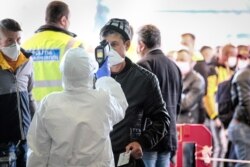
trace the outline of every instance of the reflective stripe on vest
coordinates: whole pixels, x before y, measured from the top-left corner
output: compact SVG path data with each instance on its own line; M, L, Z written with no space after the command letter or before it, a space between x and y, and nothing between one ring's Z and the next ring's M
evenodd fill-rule
M32 57L34 61L33 60L34 74L35 84L32 92L34 97L36 101L40 101L43 97L52 92L62 90L61 81L62 77L59 68L61 58L62 59L63 55L67 49L74 47L78 47L81 43L70 36L61 32L49 31L45 31L34 34L34 36L24 43L22 47L26 50L33 53Z
M52 80L54 81L50 80L52 81L35 81L35 85L34 83L35 87L60 87L62 84L61 80Z

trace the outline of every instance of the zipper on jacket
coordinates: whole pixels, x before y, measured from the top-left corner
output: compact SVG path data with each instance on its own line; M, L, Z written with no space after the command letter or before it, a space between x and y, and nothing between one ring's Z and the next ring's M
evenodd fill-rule
M17 76L17 74L12 73L13 77L14 77L14 81L16 86L17 102L18 113L19 117L19 124L21 135L21 139L24 140L25 138L23 128L22 122L22 118L20 104L20 95L18 87Z

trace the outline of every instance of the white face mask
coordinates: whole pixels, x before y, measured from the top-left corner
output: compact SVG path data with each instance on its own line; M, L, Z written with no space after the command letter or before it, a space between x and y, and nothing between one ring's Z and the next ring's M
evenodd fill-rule
M6 47L2 47L1 49L5 56L6 56L12 60L15 61L17 60L20 52L20 46L16 43L15 43L11 45Z
M182 62L178 61L176 63L179 68L180 69L182 74L185 75L189 72L191 71L191 67L190 63L186 62Z
M235 67L237 62L237 58L233 56L230 56L228 59L228 66L231 67Z
M239 58L237 65L238 68L241 69L247 67L249 63L248 59L246 60L240 60Z
M118 64L124 61L124 58L120 56L118 52L116 52L111 46L111 48L107 55L109 56L109 60L110 66L113 66Z

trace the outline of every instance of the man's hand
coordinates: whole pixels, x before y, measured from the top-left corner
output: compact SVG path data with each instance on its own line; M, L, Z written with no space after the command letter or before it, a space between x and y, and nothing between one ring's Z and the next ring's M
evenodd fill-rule
M215 124L217 128L220 128L222 125L222 123L219 118L217 118L213 121L215 121Z
M131 155L136 159L138 159L142 158L143 153L142 150L141 145L137 142L131 142L133 143L129 143L126 147L126 152L127 152L131 151Z
M104 62L101 67L100 67L96 73L96 78L98 79L104 76L110 76L111 74L109 65L108 61L109 57L107 56Z

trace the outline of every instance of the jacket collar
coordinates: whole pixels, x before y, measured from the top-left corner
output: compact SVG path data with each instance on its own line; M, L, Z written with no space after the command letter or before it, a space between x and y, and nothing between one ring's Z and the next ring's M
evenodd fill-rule
M163 54L163 53L160 48L152 48L154 49L150 49L145 55L145 57L157 54Z
M76 37L77 35L71 32L61 28L57 26L53 25L45 24L47 25L44 25L40 27L39 28L39 29L34 32L36 33L50 30L51 31L61 32L69 35L73 37Z
M190 78L191 75L193 75L194 71L192 68L183 78L183 82L184 81Z

